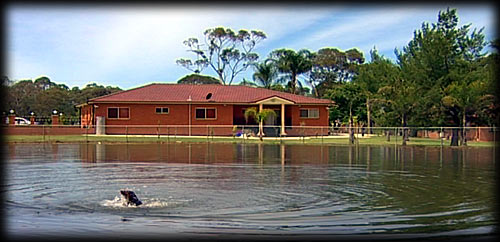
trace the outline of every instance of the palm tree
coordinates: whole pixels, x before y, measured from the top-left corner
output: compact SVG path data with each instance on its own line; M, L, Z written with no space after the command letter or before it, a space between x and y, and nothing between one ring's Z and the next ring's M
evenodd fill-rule
M253 78L254 82L258 83L264 87L268 89L271 89L272 85L278 74L276 68L270 59L268 59L260 63L257 63L254 65L255 71L254 75L253 73Z
M271 109L262 109L261 111L257 112L257 108L253 107L250 107L245 110L244 116L246 121L248 122L248 118L251 117L252 117L256 120L255 121L259 123L259 136L261 141L262 141L263 129L263 121L268 117L272 115L276 115L276 113Z
M297 52L293 50L289 49L279 49L271 52L270 57L274 62L279 72L290 75L290 86L291 88L290 92L294 94L296 93L297 80L297 76L310 70L312 66L311 56L312 54L310 51L303 49Z

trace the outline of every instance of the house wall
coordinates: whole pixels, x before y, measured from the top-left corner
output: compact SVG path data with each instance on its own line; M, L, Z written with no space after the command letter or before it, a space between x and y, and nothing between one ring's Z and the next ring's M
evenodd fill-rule
M307 135L305 136L324 135L328 135L328 128L329 122L329 114L327 109L325 105L289 105L289 108L291 116L292 128L290 129L286 129L287 136L300 136ZM319 111L319 118L300 118L300 108L317 108ZM289 111L286 108L285 111Z
M81 107L81 127L84 127L93 125L93 117L92 110L93 106L91 105L85 105Z
M181 135L233 135L233 121L237 119L244 119L242 109L254 106L256 105L206 104L191 104L191 129L189 129L189 104L111 104L101 103L96 105L95 111L95 117L101 116L105 118L106 134L126 134ZM314 128L309 126L328 126L328 111L325 105L285 105L285 117L287 126L296 126L285 130L289 136L312 135L327 135L328 128ZM113 107L129 107L129 118L125 119L109 119L107 116L108 108ZM216 108L216 119L196 119L196 109L204 107L211 108ZM300 108L317 108L319 111L319 118L300 118ZM88 119L88 115L92 110L90 105L82 108L82 118ZM169 114L156 114L156 107L169 107ZM218 125L223 125L227 127L207 127L207 125L211 126ZM265 109L272 106L264 105ZM170 127L164 127L168 125L173 125Z
M466 131L466 136L467 140L472 141L494 141L500 137L498 133L500 133L498 131L494 132L492 129L484 127L485 128L468 128ZM421 137L435 139L439 139L440 135L438 131L432 131L418 130L417 133L416 137ZM443 132L443 138L447 139L448 141L451 137L451 130L446 128ZM458 131L461 133L462 131L463 130Z
M106 134L156 134L189 135L189 129L187 126L190 124L189 119L189 104L102 104L97 104L98 108L95 109L95 116L105 116ZM225 125L232 126L233 120L233 109L232 105L216 104L191 104L191 125L195 126L199 125L203 126L208 125ZM191 135L206 135L207 133L215 135L228 135L232 134L232 127L224 127L209 129L205 127L191 127ZM129 107L129 119L108 119L107 114L108 108L113 107ZM206 120L196 119L196 108L202 108L204 107L216 108L216 119L210 120ZM156 114L156 107L169 107L169 114ZM177 125L182 127L163 128L158 131L158 125Z

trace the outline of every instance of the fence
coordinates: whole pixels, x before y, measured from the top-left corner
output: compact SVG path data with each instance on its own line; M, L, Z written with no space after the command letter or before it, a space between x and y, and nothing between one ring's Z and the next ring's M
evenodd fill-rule
M379 136L394 137L403 136L405 131L408 137L415 137L448 140L452 137L454 131L460 138L465 134L466 140L471 141L496 141L499 131L497 127L396 127L356 127L306 126L285 126L284 134L279 126L269 126L267 125L263 127L263 137L348 137L350 129L356 138ZM170 136L194 136L213 137L217 136L238 137L259 137L259 125L103 125L104 134L109 135L123 135ZM96 135L96 127L83 127L80 125L4 125L4 134L11 135L40 135L44 136L61 135Z

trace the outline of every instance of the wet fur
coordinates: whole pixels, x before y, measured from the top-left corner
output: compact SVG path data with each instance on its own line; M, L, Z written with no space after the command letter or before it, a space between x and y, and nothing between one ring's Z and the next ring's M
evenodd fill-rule
M142 203L138 198L134 192L129 190L120 190L121 195L126 199L127 203L127 205L134 204L132 205L138 206L142 204Z

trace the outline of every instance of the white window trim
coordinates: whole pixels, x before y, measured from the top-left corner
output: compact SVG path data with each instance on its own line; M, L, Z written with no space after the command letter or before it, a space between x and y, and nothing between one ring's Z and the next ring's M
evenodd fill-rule
M299 117L302 119L319 119L320 114L319 109L320 108L300 108L299 111ZM308 114L307 117L304 117L300 116L300 114L302 110L307 110ZM311 110L316 110L318 115L317 117L311 117Z
M165 114L169 114L170 110L170 108L168 107L155 107L155 113L155 114L161 114L159 115ZM156 111L157 108L160 108L161 110L161 112L159 113ZM163 112L163 109L166 108L169 110L167 112Z
M131 116L131 112L130 107L108 107L106 111L107 111L106 115L106 119L115 120L129 120ZM120 111L119 109L121 108L127 108L129 110L128 115L129 113L128 118L120 118ZM118 118L109 118L109 109L112 109L110 108L114 108L118 109L118 114L117 112Z
M196 107L195 109L195 113L194 115L196 120L217 120L217 108L215 107ZM207 114L206 116L206 110L209 109L215 109L215 118L206 118ZM198 109L204 109L205 111L205 118L200 118L196 117L196 113Z

